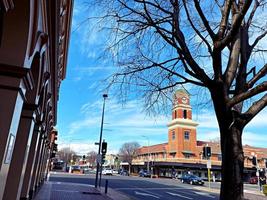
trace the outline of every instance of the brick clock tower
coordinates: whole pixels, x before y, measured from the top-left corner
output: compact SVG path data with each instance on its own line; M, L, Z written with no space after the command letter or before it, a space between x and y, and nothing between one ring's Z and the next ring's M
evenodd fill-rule
M179 90L175 92L173 98L172 121L168 123L168 157L173 158L196 158L196 148L197 144L196 137L196 128L198 124L192 120L192 108L190 105L190 97L188 93L184 90Z

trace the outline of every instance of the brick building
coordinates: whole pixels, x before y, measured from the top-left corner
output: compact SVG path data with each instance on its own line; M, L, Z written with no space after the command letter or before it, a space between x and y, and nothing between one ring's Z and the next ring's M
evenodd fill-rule
M221 179L221 153L219 140L218 142L201 141L197 140L197 129L198 123L192 120L192 108L190 104L190 96L185 90L178 90L173 96L172 119L167 125L168 129L168 141L169 142L150 146L144 146L139 149L137 157L133 160L134 170L136 172L142 168L146 168L149 167L155 175L166 177L172 177L172 174L177 173L179 175L189 172L207 179L207 168L206 170L207 160L203 156L203 147L207 146L211 147L211 151L212 153L210 158L212 166L211 171L213 177L219 180ZM256 169L252 163L252 157L256 154L259 169L266 169L267 152L267 148L258 148L246 145L244 147L245 162L244 179L247 179L251 176L256 176Z
M66 70L73 2L72 0L0 0L0 115L0 199L8 200L27 199L31 199L33 195L42 184L46 177L49 168L50 158L53 152L56 147L55 143L57 132L53 127L57 124L57 106L60 85L66 74Z

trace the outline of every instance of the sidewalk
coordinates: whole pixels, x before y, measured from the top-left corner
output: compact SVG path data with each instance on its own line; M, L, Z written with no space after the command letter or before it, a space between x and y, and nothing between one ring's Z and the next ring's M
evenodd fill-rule
M98 189L97 189L91 185L82 184L57 182L45 182L43 186L42 186L40 190L34 198L34 200L116 200L131 200L128 197L110 188L108 188L108 192L106 195L104 192L104 188Z

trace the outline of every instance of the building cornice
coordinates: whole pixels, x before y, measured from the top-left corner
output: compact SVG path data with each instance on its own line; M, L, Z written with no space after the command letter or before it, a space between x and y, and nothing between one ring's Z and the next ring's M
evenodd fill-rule
M183 109L183 108L192 110L192 107L190 105L184 104L178 104L180 105L176 105L173 107L173 111L174 110L181 108Z
M179 119L175 119L168 123L167 126L169 129L172 128L181 127L185 127L186 129L186 127L195 129L198 125L198 123L192 120L187 119L183 119L177 118Z

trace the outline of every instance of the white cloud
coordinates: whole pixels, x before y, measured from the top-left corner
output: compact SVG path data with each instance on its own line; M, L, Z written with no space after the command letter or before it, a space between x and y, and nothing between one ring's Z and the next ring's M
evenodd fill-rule
M247 126L247 128L264 128L264 126L266 130L267 128L267 108L265 108L265 109L256 115ZM267 135L267 132L266 133ZM266 137L267 139L267 136Z
M218 128L218 124L216 116L213 110L207 110L205 109L201 111L200 114L196 115L193 117L199 124L198 128ZM262 128L266 127L267 129L267 109L265 109L259 113L252 119L246 127L247 129L254 128ZM193 110L193 114L194 116L194 112Z
M243 145L247 144L258 147L265 147L266 149L267 140L267 136L266 132L265 134L260 133L250 132L244 131L243 135L243 139L242 141Z

